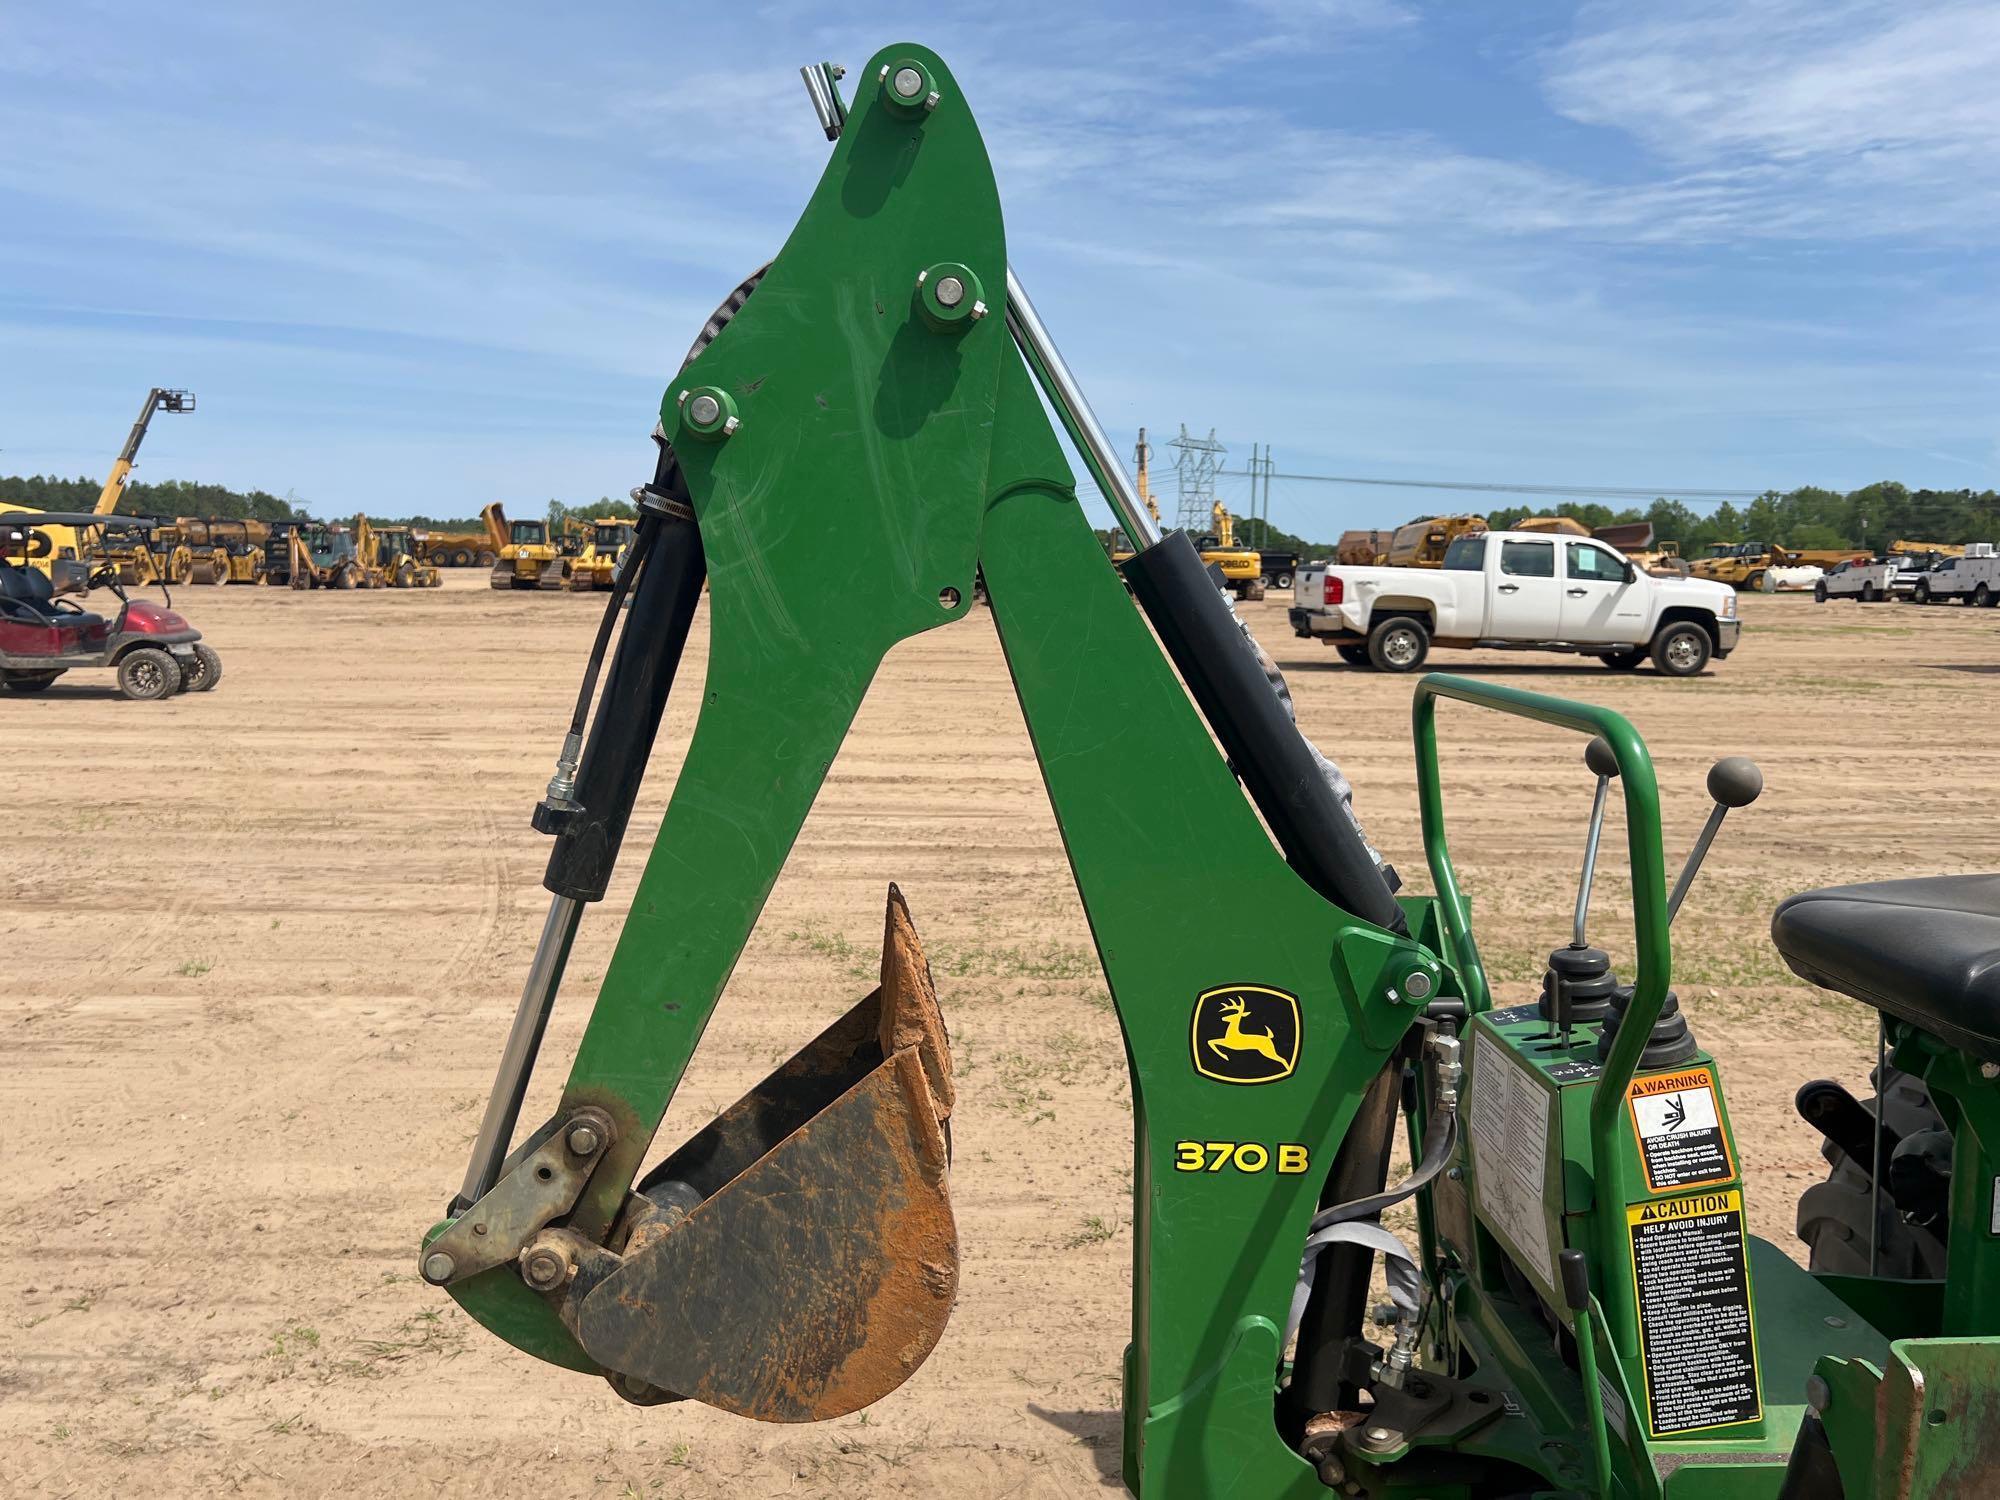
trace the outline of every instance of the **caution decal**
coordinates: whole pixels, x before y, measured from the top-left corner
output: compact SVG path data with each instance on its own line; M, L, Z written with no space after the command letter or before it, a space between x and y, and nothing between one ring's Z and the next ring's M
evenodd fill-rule
M1655 1438L1753 1423L1761 1418L1761 1390L1749 1285L1740 1190L1731 1189L1627 1206L1626 1210L1650 1432Z
M1628 1091L1628 1114L1650 1190L1659 1193L1729 1182L1737 1177L1732 1146L1721 1118L1712 1070L1706 1066L1635 1078Z

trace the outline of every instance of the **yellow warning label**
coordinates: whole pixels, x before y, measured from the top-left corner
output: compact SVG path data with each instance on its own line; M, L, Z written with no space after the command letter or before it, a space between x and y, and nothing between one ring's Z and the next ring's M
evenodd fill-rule
M1740 1190L1730 1189L1626 1206L1649 1432L1656 1437L1750 1424L1761 1418L1761 1383L1751 1302Z
M1636 1078L1627 1090L1627 1112L1649 1189L1656 1193L1673 1192L1731 1181L1737 1176L1732 1147L1722 1120L1713 1072L1706 1066Z
M1626 1212L1628 1227L1726 1212L1740 1212L1742 1205L1741 1190L1732 1189L1726 1191L1699 1194L1663 1201L1627 1205Z

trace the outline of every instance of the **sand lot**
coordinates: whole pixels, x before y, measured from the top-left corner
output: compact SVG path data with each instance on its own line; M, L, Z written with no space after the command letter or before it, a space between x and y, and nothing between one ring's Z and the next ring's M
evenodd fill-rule
M866 1414L810 1429L763 1427L687 1404L635 1411L593 1381L518 1356L414 1277L416 1243L455 1189L543 910L544 843L526 820L548 774L599 608L583 597L492 594L482 573L455 572L438 592L344 594L190 587L176 595L226 659L218 692L154 705L119 701L105 676L73 675L37 699L0 697L0 795L15 825L0 883L0 1103L7 1231L0 1239L0 1494L307 1496L1096 1496L1117 1485L1117 1374L1127 1315L1129 1110L1116 1029L987 612L906 644L885 665L661 1135L677 1141L872 986L885 883L897 879L933 952L961 1069L954 1192L965 1256L960 1304L938 1352L907 1386ZM1765 938L1770 907L1789 892L1841 880L2000 868L2000 612L1750 597L1741 652L1690 683L1547 656L1440 653L1432 665L1616 706L1636 722L1659 762L1675 862L1706 814L1701 776L1718 754L1752 753L1769 779L1764 801L1733 818L1677 929L1678 989L1703 1041L1722 1058L1761 1233L1790 1246L1793 1197L1821 1168L1790 1094L1815 1074L1862 1085L1872 1041L1868 1014L1791 980ZM1525 999L1566 924L1590 791L1575 737L1446 705L1444 724L1454 846L1504 999ZM1278 597L1248 611L1290 677L1306 727L1351 773L1367 825L1414 886L1424 886L1407 718L1411 680L1345 668L1330 650L1291 638ZM543 1119L573 1047L692 720L680 692L613 897L586 920L525 1119ZM1596 906L1608 918L1625 892L1612 881Z

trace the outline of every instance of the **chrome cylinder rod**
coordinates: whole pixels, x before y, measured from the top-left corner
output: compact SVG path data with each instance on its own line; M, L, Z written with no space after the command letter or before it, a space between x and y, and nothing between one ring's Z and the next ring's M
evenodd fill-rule
M1113 446L1095 416L1081 388L1044 326L1025 290L1010 266L1007 275L1007 325L1026 361L1086 459L1099 486L1137 551L1158 542L1161 533L1144 507Z
M1585 948L1587 918L1598 857L1610 778L1601 775L1597 780L1573 922L1573 947Z
M507 1039L454 1213L459 1213L485 1195L499 1178L583 908L581 900L560 895L552 901Z
M841 132L842 120L824 64L811 64L801 67L800 71L820 126L829 142L837 140Z

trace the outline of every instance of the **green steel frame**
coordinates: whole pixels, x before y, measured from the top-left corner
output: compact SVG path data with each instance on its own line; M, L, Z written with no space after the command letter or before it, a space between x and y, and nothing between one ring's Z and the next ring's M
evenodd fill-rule
M1420 682L1414 706L1423 828L1437 898L1408 900L1409 938L1359 922L1310 890L1274 848L1093 534L1030 370L999 317L940 303L934 270L960 276L995 314L1006 305L1007 247L991 165L956 80L934 53L904 44L872 58L818 189L752 297L663 399L660 422L684 467L709 564L712 638L699 721L563 1092L561 1110L602 1109L617 1131L566 1222L580 1236L606 1236L878 665L897 641L968 615L980 571L1125 1037L1135 1114L1133 1333L1124 1371L1126 1485L1151 1500L1319 1496L1323 1482L1280 1435L1273 1413L1285 1316L1321 1183L1368 1087L1420 1017L1409 987L1465 998L1470 1023L1502 1036L1446 841L1434 714L1442 699L1499 709L1609 741L1621 771L1639 945L1633 1016L1595 1087L1563 1095L1574 1197L1551 1210L1589 1242L1600 1304L1583 1325L1602 1378L1585 1384L1539 1349L1530 1307L1447 1245L1431 1195L1419 1201L1427 1267L1468 1374L1522 1410L1449 1454L1458 1469L1377 1467L1367 1494L1484 1495L1477 1459L1540 1478L1538 1494L1581 1493L1604 1389L1633 1409L1634 1305L1621 1277L1621 1177L1635 1170L1620 1103L1671 981L1657 780L1640 736L1615 713L1456 678ZM1190 1056L1190 1019L1208 991L1254 985L1296 998L1301 1037L1289 1073L1251 1088L1204 1076ZM1663 1487L1645 1441L1619 1440L1598 1493L1770 1496L1794 1417L1775 1407L1752 1440L1706 1443ZM579 1371L600 1371L545 1298L505 1264L450 1286L470 1314L525 1351ZM1872 1331L1839 1350L1836 1384L1859 1402L1888 1358ZM1845 1304L1788 1265L1791 1312ZM931 107L888 97L888 79L907 64L921 71ZM1989 1310L1997 1300L1984 1273L1946 1301ZM1990 1134L1991 1090L1979 1098L1981 1141ZM1421 1104L1409 1124L1420 1147L1426 1123Z

